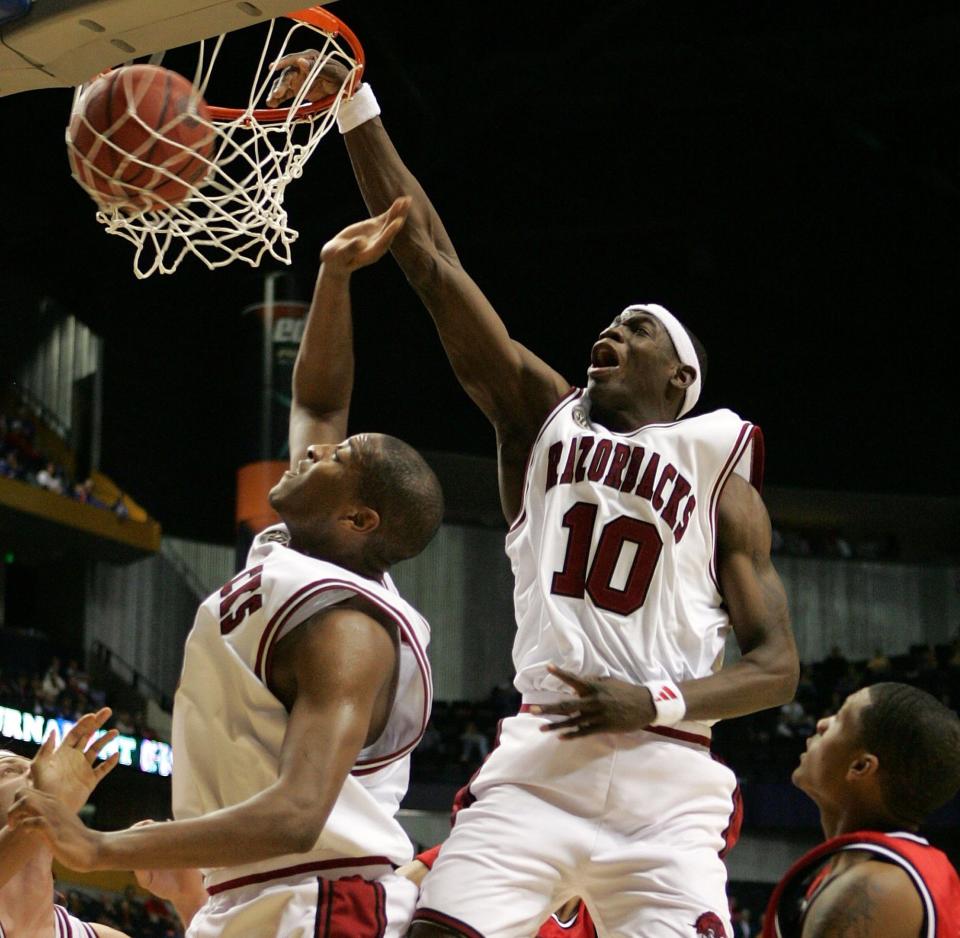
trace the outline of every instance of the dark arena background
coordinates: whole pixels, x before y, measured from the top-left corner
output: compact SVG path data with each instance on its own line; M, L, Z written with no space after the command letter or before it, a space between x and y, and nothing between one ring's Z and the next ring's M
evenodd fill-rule
M710 351L709 379L698 412L727 406L763 427L766 443L766 501L773 521L775 561L787 589L804 671L796 703L718 726L714 746L740 777L747 807L741 844L727 857L738 929L752 934L773 881L819 834L814 805L789 785L789 774L815 722L860 686L893 676L960 707L960 511L955 324L960 302L960 19L956 4L764 4L488 2L341 0L331 8L359 34L386 127L442 215L461 258L517 338L576 384L585 383L588 352L599 331L629 302L662 302L688 323ZM63 140L73 91L55 88L0 97L4 133L0 246L0 446L0 701L4 744L29 755L40 727L106 700L127 740L123 763L93 796L87 819L104 830L169 813L169 710L196 603L232 576L256 516L241 468L260 460L281 460L297 325L273 331L271 387L265 392L259 306L271 301L294 314L309 300L323 242L366 213L337 132L324 139L284 201L299 235L291 267L231 265L213 273L189 258L174 275L134 279L129 245L102 232L90 199L70 177ZM511 579L497 499L493 433L454 380L429 318L390 257L353 278L357 371L351 432L374 429L397 434L427 454L444 484L448 514L436 542L397 573L398 585L432 622L436 704L428 734L416 753L403 822L418 844L443 838L451 797L490 749L499 718L513 712ZM126 877L61 873L73 903L135 935L168 934L165 913ZM937 813L925 833L959 862L960 803Z

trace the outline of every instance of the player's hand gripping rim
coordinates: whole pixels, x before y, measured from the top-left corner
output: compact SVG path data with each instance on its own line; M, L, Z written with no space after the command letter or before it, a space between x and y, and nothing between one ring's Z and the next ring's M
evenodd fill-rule
M606 732L620 733L643 729L655 719L656 713L650 691L640 685L633 685L612 677L586 678L568 672L550 664L547 670L572 688L577 697L548 704L530 705L529 712L536 715L561 716L566 719L544 724L540 732L559 734L560 739L569 740Z
M274 83L266 100L267 107L275 108L295 97L315 68L320 55L317 50L307 49L284 56L270 64L269 69L280 72ZM334 60L328 60L321 67L312 81L304 97L307 102L313 102L337 93L348 77L350 70L343 64ZM347 88L347 95L352 94L354 88Z

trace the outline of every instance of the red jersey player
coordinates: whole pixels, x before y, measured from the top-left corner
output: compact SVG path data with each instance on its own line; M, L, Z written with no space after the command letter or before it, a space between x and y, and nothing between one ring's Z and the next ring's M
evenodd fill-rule
M830 938L863 934L875 938L956 938L960 933L960 879L947 857L915 833L926 817L960 790L960 718L925 691L897 683L881 683L852 694L836 715L820 721L792 780L818 804L826 841L796 862L776 887L767 909L763 938Z

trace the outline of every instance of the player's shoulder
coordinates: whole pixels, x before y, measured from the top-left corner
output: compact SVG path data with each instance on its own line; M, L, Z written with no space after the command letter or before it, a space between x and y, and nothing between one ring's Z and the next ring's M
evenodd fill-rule
M867 850L847 852L849 866L830 880L811 904L803 932L804 938L825 935L853 933L854 928L869 929L868 933L879 938L897 938L918 933L924 916L924 910L917 890L909 874L900 866L886 862Z
M738 430L744 426L752 426L751 422L729 408L721 408L684 418L673 425L687 432L697 432L706 433L710 432Z

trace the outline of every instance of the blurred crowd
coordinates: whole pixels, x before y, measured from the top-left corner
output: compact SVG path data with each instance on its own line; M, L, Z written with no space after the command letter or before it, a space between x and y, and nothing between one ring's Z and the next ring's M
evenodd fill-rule
M74 916L84 921L111 926L126 934L140 938L181 938L183 931L176 915L165 901L154 896L141 897L131 885L122 894L96 893L70 887L67 891L61 886L58 891L57 902L68 910Z
M876 561L881 560L896 560L900 555L900 545L894 535L852 536L840 531L824 529L794 529L776 525L772 529L771 551L774 555L802 557L823 557L836 559Z
M45 670L30 672L17 667L0 669L0 705L49 718L61 718L75 722L84 713L92 712L112 703L104 691L92 686L88 676L75 659L70 659L64 666L59 657L53 657ZM151 738L156 736L146 724L143 713L132 714L125 709L115 709L111 724L123 735Z
M859 688L884 681L899 681L924 689L955 710L960 708L960 634L953 642L940 646L916 645L903 655L889 655L878 647L870 658L850 660L837 645L823 661L804 664L795 699L777 709L768 710L733 720L722 721L714 730L714 749L744 779L787 782L807 739L814 733L818 719L836 712L846 696ZM485 701L436 701L428 728L413 758L413 776L418 781L463 782L473 773L495 744L498 721L519 711L520 697L509 682L494 687Z
M27 483L59 495L67 496L76 501L112 511L119 517L127 517L128 509L121 495L113 504L108 504L95 496L93 479L77 480L71 479L66 470L36 448L36 423L27 410L23 408L15 415L0 414L0 478L8 478Z
M960 638L959 634L952 642L942 645L914 645L906 654L891 655L877 647L870 658L850 660L837 645L823 661L803 665L795 699L777 709L768 710L733 720L723 721L714 728L714 747L717 753L734 768L742 779L771 782L787 781L808 737L815 732L818 720L837 711L847 695L861 688L886 681L903 682L927 691L954 710L960 709Z

